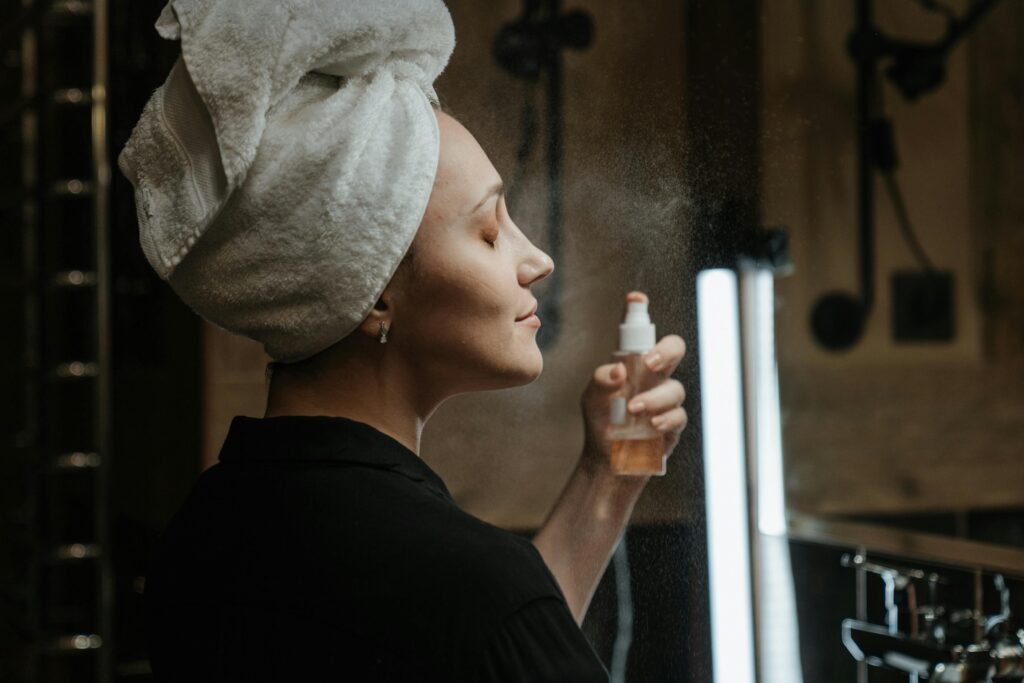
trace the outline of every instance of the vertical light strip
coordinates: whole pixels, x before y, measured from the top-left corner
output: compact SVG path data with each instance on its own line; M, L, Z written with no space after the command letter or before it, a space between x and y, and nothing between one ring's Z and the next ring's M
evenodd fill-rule
M757 524L759 533L776 536L786 535L786 524L780 410L774 337L774 275L770 270L761 268L746 268L742 272L744 350L748 380L748 424L754 432L750 438L751 457L756 464L756 484Z
M713 676L716 683L755 683L755 674L746 469L745 465L737 277L732 270L716 269L701 272L697 278L698 332L704 463Z
M755 474L756 534L754 546L756 574L755 581L758 666L760 683L802 683L795 597L786 523L779 390L774 334L774 275L768 268L744 267L741 272L743 338L748 440L748 460Z

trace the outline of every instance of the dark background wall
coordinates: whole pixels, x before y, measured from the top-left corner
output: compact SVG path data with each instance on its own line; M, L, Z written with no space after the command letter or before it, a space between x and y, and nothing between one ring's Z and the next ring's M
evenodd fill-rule
M38 29L39 146L37 178L26 177L22 160L27 141L17 107L22 83L20 34L3 43L0 99L3 103L0 254L0 305L4 319L0 368L2 428L0 494L0 681L53 680L94 680L96 652L44 654L55 636L96 631L98 560L88 559L54 562L48 558L58 544L94 541L95 480L89 468L56 472L50 465L59 453L95 451L93 420L97 413L92 379L57 381L50 376L54 363L95 358L93 289L65 292L48 286L48 278L59 271L95 268L95 230L90 196L52 197L46 190L53 181L75 177L91 180L92 143L89 106L58 107L47 104L56 89L77 88L88 94L93 77L92 15L31 17ZM199 471L200 421L199 322L150 269L139 247L132 187L115 169L111 191L111 241L112 451L100 454L110 467L109 516L112 534L107 553L114 569L114 633L105 646L116 651L114 672L118 680L133 680L147 669L141 631L141 594L150 544L185 497ZM112 160L126 141L146 99L163 80L178 51L151 28L162 6L158 3L113 2L110 15L109 153ZM26 189L41 199L34 239L23 221L22 194ZM4 21L16 21L20 3L4 3Z

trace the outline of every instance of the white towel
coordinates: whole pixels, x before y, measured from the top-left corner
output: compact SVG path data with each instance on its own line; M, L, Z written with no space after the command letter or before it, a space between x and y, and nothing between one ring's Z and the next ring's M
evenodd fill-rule
M454 28L442 0L170 0L155 25L161 36L181 42L181 55L164 84L153 93L117 163L134 186L142 249L153 268L191 308L214 325L259 341L274 360L291 363L312 356L349 334L364 320L386 286L415 236L431 192L438 159L439 130L431 104L438 103L432 83L446 65L454 46Z

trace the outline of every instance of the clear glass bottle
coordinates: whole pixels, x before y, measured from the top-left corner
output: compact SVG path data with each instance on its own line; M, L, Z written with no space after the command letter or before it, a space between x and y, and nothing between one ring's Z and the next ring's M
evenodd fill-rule
M636 415L629 413L627 406L632 397L656 386L661 377L649 370L644 363L644 355L656 344L655 327L650 321L647 301L629 301L625 319L620 326L620 348L613 353L614 360L623 363L626 369L627 377L623 386L611 399L609 426L606 435L611 443L611 466L614 473L626 475L664 475L666 471L666 454L664 448L664 435L650 424L651 415Z

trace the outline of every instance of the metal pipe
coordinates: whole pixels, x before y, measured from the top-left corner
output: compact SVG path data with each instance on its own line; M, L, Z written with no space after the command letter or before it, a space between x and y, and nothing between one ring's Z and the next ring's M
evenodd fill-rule
M114 653L114 572L112 564L109 491L112 441L111 286L109 204L111 173L108 150L108 85L109 77L108 16L109 0L93 0L93 82L91 90L91 120L94 192L93 199L95 241L96 363L99 370L94 381L95 417L94 433L96 448L101 455L100 465L95 472L95 525L97 542L102 549L97 574L98 631L104 642L97 655L97 680L103 682L113 681Z
M22 174L22 276L26 286L23 301L25 321L23 361L30 370L24 374L23 394L25 403L25 420L18 438L18 446L35 449L34 458L40 458L41 422L40 412L42 404L39 390L43 370L40 365L39 270L39 244L38 179L38 113L36 108L38 83L37 36L38 14L34 13L33 0L22 0L22 12L26 24L19 26L21 42L21 97L28 105L21 112ZM37 569L40 539L34 533L30 541L30 565L28 573L26 614L29 631L34 635L39 633L41 616L38 598L40 591L40 573ZM29 513L30 528L37 529L40 524L40 485L38 472L31 472L26 500ZM39 679L36 657L28 657L26 680L32 682Z
M973 26L976 22L996 4L1000 0L978 0L968 11L966 16L952 24L939 47L940 50L948 52Z
M859 233L859 267L861 294L865 320L873 307L874 295L874 190L873 158L869 130L872 114L872 100L877 90L876 58L863 55L857 61L856 101L857 105L856 132L858 151L857 175L858 179ZM873 0L858 0L856 7L856 31L864 40L873 30Z
M865 567L865 563L861 562L856 565L856 614L858 621L867 622L867 571ZM868 683L868 674L866 662L858 660L857 665L857 683ZM866 559L867 555L867 550L863 545L858 545L856 551L857 557Z

